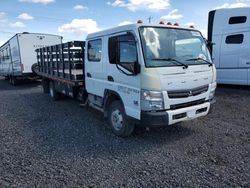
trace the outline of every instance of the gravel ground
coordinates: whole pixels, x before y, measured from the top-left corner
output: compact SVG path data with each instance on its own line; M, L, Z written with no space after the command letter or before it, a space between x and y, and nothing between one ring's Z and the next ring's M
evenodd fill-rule
M213 112L205 117L166 128L146 130L138 127L131 137L124 139L114 136L102 114L89 108L83 108L79 106L78 102L70 99L52 102L48 96L42 93L42 88L38 83L28 84L15 87L11 86L1 78L0 86L0 187L250 187L250 102L250 89L231 88L225 87L217 89L217 102Z

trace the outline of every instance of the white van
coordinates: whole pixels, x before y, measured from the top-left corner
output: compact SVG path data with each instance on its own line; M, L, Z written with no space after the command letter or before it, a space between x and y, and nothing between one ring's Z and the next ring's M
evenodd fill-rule
M45 34L29 33L25 32L23 33L19 33L15 35L4 44L0 48L0 76L5 76L3 77L9 78L11 84L15 85L18 79L22 79L34 76L34 72L32 71L32 67L36 62L36 54L35 49L51 45L58 44L62 43L62 37L55 35Z
M221 84L250 85L250 8L235 8L233 9L224 9L214 10L209 12L208 29L208 41L212 41L213 44L212 49L212 56L217 69L217 82Z

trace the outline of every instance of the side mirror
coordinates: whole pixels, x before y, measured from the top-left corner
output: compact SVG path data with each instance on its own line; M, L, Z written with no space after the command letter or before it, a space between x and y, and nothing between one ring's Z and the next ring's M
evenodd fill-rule
M212 46L216 44L217 43L213 43L213 42L208 40L205 38L203 38L205 41L207 45L208 46Z
M115 64L120 66L127 70L127 71L131 73L130 75L136 75L140 73L140 66L138 60L138 54L136 45L136 41L134 35L130 32L126 33L128 34L118 36L110 37L109 40L108 44L109 62L111 64Z
M212 46L216 44L216 43L211 42L213 41L208 41L207 39L207 44L208 46Z
M137 60L134 64L134 74L137 75L141 72L141 68L140 65L138 61Z
M108 46L109 62L111 64L117 64L117 60L118 46L118 38L116 37L113 37L109 38Z
M213 45L214 45L216 44L211 41L209 41L206 39L205 38L207 47L209 50L211 55L212 53Z

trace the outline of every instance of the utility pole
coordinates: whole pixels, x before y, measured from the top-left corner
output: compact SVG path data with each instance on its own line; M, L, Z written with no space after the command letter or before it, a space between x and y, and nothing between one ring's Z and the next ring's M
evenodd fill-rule
M150 16L148 18L149 23L151 23L151 21L153 18L154 17Z

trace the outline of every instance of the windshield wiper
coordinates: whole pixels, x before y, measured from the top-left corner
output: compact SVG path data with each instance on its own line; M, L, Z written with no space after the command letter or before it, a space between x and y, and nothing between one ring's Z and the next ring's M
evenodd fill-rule
M154 58L150 60L164 61L172 61L176 63L174 64L178 64L183 66L183 69L187 69L188 67L189 66L173 58Z
M184 60L187 61L200 61L198 60L204 61L207 65L208 63L209 67L213 65L212 63L202 58L198 57L196 58L195 58Z

